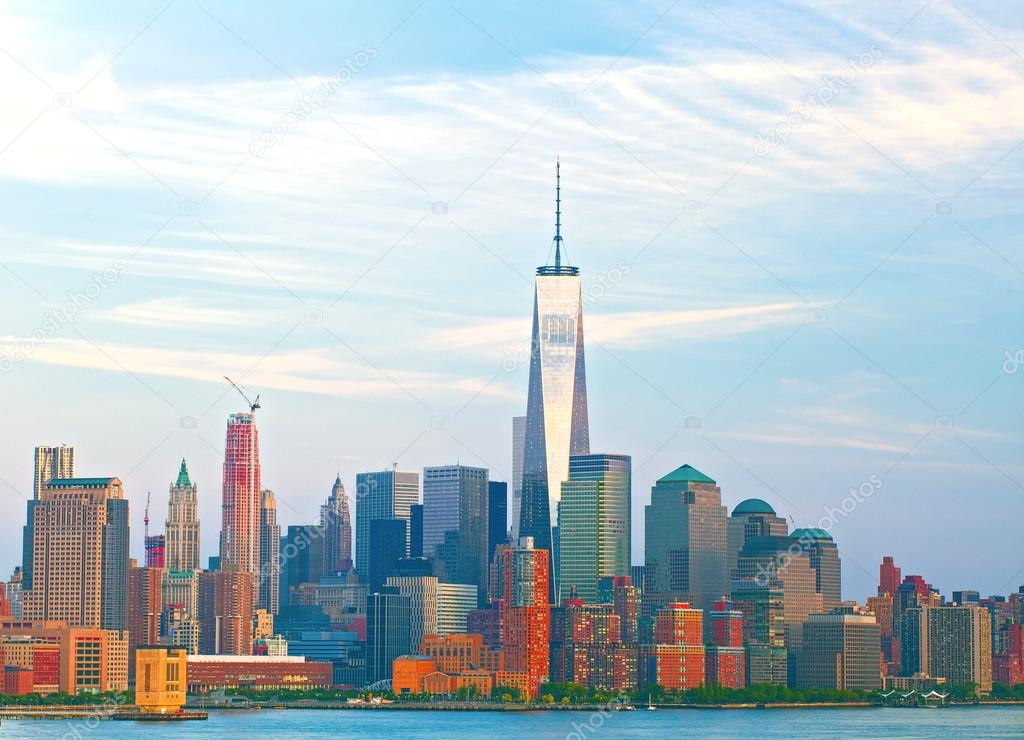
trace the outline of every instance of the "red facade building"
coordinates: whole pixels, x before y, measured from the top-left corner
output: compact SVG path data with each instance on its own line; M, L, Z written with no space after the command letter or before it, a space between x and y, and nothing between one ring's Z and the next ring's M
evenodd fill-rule
M993 681L1010 686L1024 683L1024 624L1007 624L1005 638L1005 651L993 655Z
M229 416L226 435L225 457L223 467L223 496L220 558L222 570L248 572L254 579L260 570L259 525L261 480L259 455L258 434L254 413L236 413Z
M531 538L523 538L524 542L522 546L500 550L500 565L501 597L497 603L501 646L505 653L506 670L511 673L526 673L529 677L529 692L532 697L549 675L550 589L549 557L547 550L533 548Z

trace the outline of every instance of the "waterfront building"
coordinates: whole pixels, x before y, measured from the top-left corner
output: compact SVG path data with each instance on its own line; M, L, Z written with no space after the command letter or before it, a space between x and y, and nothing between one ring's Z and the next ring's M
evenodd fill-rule
M380 519L401 519L406 521L408 534L408 522L410 518L410 507L419 501L419 473L391 470L361 473L357 475L356 516L356 568L363 580L369 582L373 556L371 546L371 522ZM409 552L407 543L402 556L408 556Z
M784 591L780 584L769 579L734 579L732 583L731 598L734 608L743 614L743 637L747 655L746 673L749 684L768 683L785 686L788 682L788 653L786 645L786 625L784 613Z
M829 613L809 615L803 626L802 645L797 659L796 688L819 688L873 690L881 687L879 656L881 648L879 626L873 615L859 614L841 608Z
M1000 652L993 655L993 681L1007 686L1015 686L1024 682L1024 623L1009 624L1006 629L1005 642Z
M352 525L348 499L339 474L334 482L330 496L320 510L320 524L324 532L324 560L323 573L329 577L346 573L353 568L352 533Z
M784 537L789 534L788 522L783 518L777 515L773 507L761 499L751 498L743 501L734 508L727 525L728 552L728 578L735 578L739 554L745 544L752 538L764 536Z
M33 670L34 691L51 694L54 690L67 694L116 692L128 689L128 635L126 631L91 628L73 627L62 621L35 621L4 618L0 620L0 649L4 653L2 662ZM56 689L53 689L53 666L57 662Z
M169 490L168 509L165 524L165 536L166 546L165 565L169 570L181 572L200 570L200 524L198 510L197 485L191 481L184 457L181 462L177 478Z
M919 607L909 610L908 616L913 618L917 612L920 618L916 621L923 625L921 640L926 647L926 659L921 661L927 675L946 678L950 685L974 684L979 693L988 694L992 688L991 616L986 609L973 605L956 606L946 605L930 607Z
M518 535L532 537L538 549L550 552L553 546L552 527L556 526L562 481L569 479L569 456L589 454L589 429L584 350L583 307L579 268L562 264L564 246L560 230L560 165L556 164L556 224L554 240L554 264L540 267L536 270L527 410L524 434L522 488ZM558 574L555 566L550 576Z
M549 675L550 593L549 567L550 561L546 550L534 547L533 538L523 537L517 547L499 548L500 591L501 597L497 603L501 647L505 650L507 671L514 673L525 673L529 675L529 695L534 696Z
M552 681L577 683L587 688L606 691L626 691L635 689L638 677L637 650L636 643L623 643L620 617L612 604L587 604L580 599L565 599L560 606L552 609L551 626L551 659L550 672Z
M307 661L304 657L292 656L212 655L203 654L187 656L187 689L189 694L207 694L211 692L244 687L257 690L309 690L330 688L333 683L333 669L331 663Z
M254 413L234 413L228 417L223 470L222 526L220 544L220 570L237 571L249 574L256 586L260 570L260 541L261 475L258 432Z
M639 674L641 689L657 685L667 689L684 690L705 685L706 654L703 639L703 610L692 608L686 602L676 602L664 606L656 612L654 620L654 644L640 646Z
M135 704L140 711L146 714L178 714L186 703L187 671L187 653L183 650L164 647L147 646L136 651L134 659L135 667Z
M397 588L399 593L409 598L410 648L415 651L419 651L425 636L438 634L439 589L438 579L434 576L389 576L386 580L386 585Z
M120 630L127 629L128 603L129 530L128 505L120 478L93 478L52 479L44 486L39 499L30 502L29 525L32 529L33 569L32 585L25 595L24 614L26 619L36 621L60 620L72 626Z
M598 584L601 578L615 576L628 576L630 572L631 490L631 459L628 455L602 454L572 455L569 460L569 479L561 483L561 501L559 505L559 590L562 599L569 598L573 589L578 597L592 603L598 601Z
M714 602L728 591L727 564L727 510L721 503L721 491L714 480L689 465L684 465L659 479L652 489L651 502L645 508L645 577L643 600L643 615L650 620L659 608L677 602L687 602L702 610L709 610Z
M401 594L397 587L385 586L379 592L371 593L368 598L367 609L366 664L368 682L372 683L391 678L393 661L399 656L411 653L411 606L409 597Z

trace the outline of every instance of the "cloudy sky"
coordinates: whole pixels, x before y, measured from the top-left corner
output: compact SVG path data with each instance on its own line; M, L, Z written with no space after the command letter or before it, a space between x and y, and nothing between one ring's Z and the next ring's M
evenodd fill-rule
M264 485L276 491L284 524L312 521L338 470L351 491L358 471L462 462L511 476L511 416L525 412L533 269L548 259L553 227L553 164L562 157L564 238L572 261L583 269L592 448L634 456L633 553L643 562L643 511L654 479L687 462L718 480L727 506L756 495L801 526L829 525L844 557L844 595L861 599L874 590L882 553L942 588L1006 593L1024 582L1024 556L1015 555L1023 504L1024 256L1020 237L1024 146L1024 30L1018 13L999 2L782 2L522 2L510 10L471 0L237 5L209 0L110 3L103 12L72 2L0 3L0 388L4 410L0 439L0 577L17 564L35 443L74 443L81 475L119 475L132 501L133 550L140 553L143 501L151 490L158 525L181 457L187 458L201 496L204 556L215 554L225 418L244 404L221 378L227 374L259 394Z

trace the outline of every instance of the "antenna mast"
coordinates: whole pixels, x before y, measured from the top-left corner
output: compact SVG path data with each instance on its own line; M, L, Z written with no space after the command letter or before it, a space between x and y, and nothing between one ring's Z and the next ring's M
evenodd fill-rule
M151 492L147 492L147 498L144 516L144 542L148 547L149 539L149 527L150 519L149 514L151 499Z

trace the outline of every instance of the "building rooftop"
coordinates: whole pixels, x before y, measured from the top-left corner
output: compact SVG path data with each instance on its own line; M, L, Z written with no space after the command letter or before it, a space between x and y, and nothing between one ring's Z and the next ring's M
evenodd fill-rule
M829 533L825 530L820 528L800 528L793 531L791 536L797 539L825 540L830 541L833 539Z
M118 478L114 477L93 477L91 478L78 478L52 479L45 485L52 488L93 487L105 487Z
M716 481L686 463L672 472L658 479L657 483L690 482L697 483L716 484Z
M776 512L772 506L763 500L758 498L751 498L743 501L735 507L732 516L758 514L765 514L776 515Z

